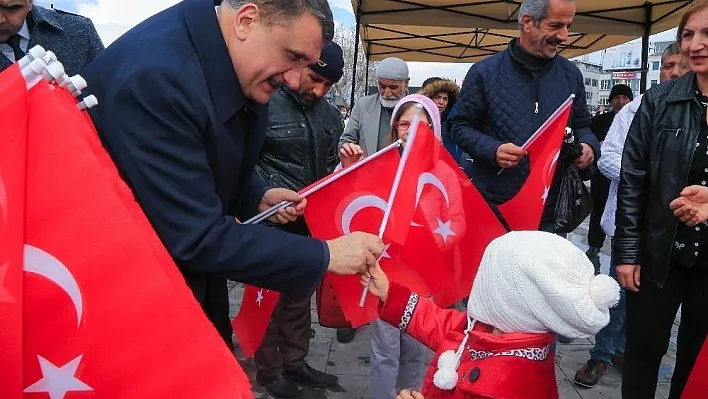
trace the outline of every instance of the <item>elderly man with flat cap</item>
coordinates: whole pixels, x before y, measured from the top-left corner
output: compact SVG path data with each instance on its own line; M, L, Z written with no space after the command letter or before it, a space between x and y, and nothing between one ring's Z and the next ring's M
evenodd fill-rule
M409 72L407 64L402 59L390 57L381 61L377 68L376 73L379 93L358 99L353 108L351 118L339 142L339 157L356 157L369 155L390 144L390 123L393 109L399 99L408 94Z
M343 125L339 111L323 99L325 95L342 76L344 63L342 49L335 43L331 42L323 48L318 61L303 69L300 78L298 90L282 87L272 96L269 104L268 121L265 141L255 171L270 187L279 187L298 191L330 173L338 161L337 144L343 130ZM321 388L337 385L337 377L312 368L304 361L309 349L311 317L310 310L311 295L299 293L281 295L263 340L255 356L255 362L258 369L257 380L272 396L280 398L298 398L303 395L295 382L307 386ZM309 229L301 216L296 221L277 227L282 230L299 235L310 236Z
M369 155L391 144L390 131L390 126L393 110L398 100L408 94L409 70L406 62L398 58L390 57L381 61L378 66L376 72L378 84L378 93L358 99L353 108L350 119L339 141L339 157L343 159L348 158L354 161L363 156ZM355 334L355 329L344 328L337 331L337 340L342 343L353 341Z

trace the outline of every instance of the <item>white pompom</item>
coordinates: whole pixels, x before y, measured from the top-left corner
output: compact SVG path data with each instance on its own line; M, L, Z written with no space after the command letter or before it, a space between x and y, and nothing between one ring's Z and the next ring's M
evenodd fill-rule
M457 357L456 352L451 350L447 350L442 353L438 359L437 364L438 369L451 369L455 370L457 367Z
M590 289L590 295L594 303L598 309L602 310L616 306L619 301L620 295L620 288L617 282L607 275L600 274L594 277L591 282Z
M443 390L451 390L455 388L458 379L458 375L455 369L445 368L439 368L434 375L433 381L435 386Z

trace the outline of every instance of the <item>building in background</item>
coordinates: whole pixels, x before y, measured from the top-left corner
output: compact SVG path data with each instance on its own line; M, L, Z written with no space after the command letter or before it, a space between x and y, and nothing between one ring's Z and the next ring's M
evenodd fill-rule
M602 52L602 60L600 64L591 61L590 56L577 57L572 60L580 70L584 77L588 108L593 115L603 108L609 109L609 95L613 86L617 84L624 84L631 87L636 97L640 92L641 72L641 42L632 42L610 48ZM659 83L659 78L661 63L661 56L664 50L674 42L672 41L650 42L648 65L647 89ZM599 81L595 88L595 80Z
M593 115L598 112L600 104L600 99L599 88L601 80L605 78L607 74L603 70L602 65L591 61L589 56L583 56L572 60L572 61L580 70L583 76L586 95L586 100L589 112Z

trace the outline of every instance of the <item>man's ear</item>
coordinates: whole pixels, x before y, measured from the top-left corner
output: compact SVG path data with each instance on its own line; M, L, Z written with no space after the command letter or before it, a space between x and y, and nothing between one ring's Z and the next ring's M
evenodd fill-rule
M247 3L236 11L233 21L233 27L236 37L240 40L245 40L253 29L255 25L261 23L261 11L257 5L252 3Z
M532 30L533 26L535 22L531 16L527 14L526 13L523 17L522 22L522 28L525 33L530 33Z

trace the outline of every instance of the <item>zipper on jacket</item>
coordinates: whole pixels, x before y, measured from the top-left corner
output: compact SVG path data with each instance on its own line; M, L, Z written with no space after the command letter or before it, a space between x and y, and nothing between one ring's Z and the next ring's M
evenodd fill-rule
M663 288L665 284L668 277L671 260L671 255L673 250L673 246L678 226L679 221L676 222L673 228L673 233L669 242L669 250L668 263L666 266L666 270L664 275L662 281L658 284L659 288ZM684 182L683 187L687 187L689 177L690 169L693 159L695 155L695 144L692 144L691 147L690 155L688 158L688 165L684 164L681 173L685 174L685 178ZM700 129L702 113L701 109L696 125L699 130L699 136L700 134ZM675 137L677 138L683 129L678 128L676 132ZM705 111L708 112L708 109Z
M537 100L535 103L535 113L538 114L539 112L539 104Z

